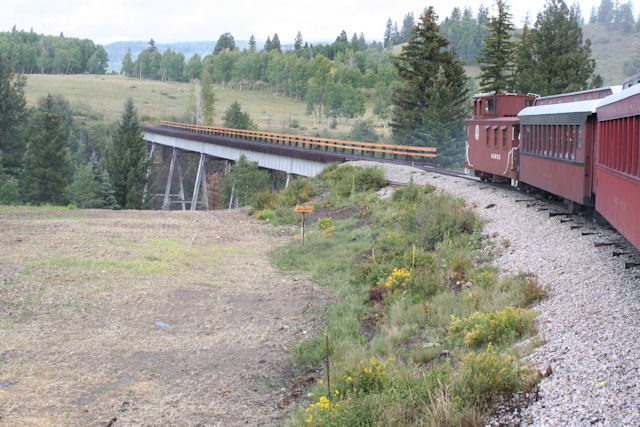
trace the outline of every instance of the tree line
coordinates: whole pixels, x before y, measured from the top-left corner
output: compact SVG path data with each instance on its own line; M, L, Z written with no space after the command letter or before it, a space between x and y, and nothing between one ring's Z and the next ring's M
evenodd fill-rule
M81 208L118 208L139 209L145 206L143 194L147 178L147 144L142 138L142 131L138 123L138 116L132 101L126 101L120 123L104 123L100 114L81 104L72 105L61 95L49 95L38 100L36 107L27 107L24 95L25 77L15 72L0 53L0 114L0 204L22 203L64 205L70 203Z
M129 77L150 78L174 81L187 81L202 80L205 75L217 84L243 90L271 87L274 94L291 97L307 103L308 112L314 115L317 124L330 119L347 121L364 114L367 95L377 101L377 111L383 120L388 116L390 86L398 84L398 78L391 61L391 54L376 43L367 44L363 35L354 35L350 41L343 30L332 45L313 46L302 42L302 35L298 33L293 50L284 53L280 47L277 32L265 45L265 49L258 51L253 36L249 49L240 50L235 45L233 37L228 33L221 35L213 53L202 58L196 54L186 61L183 55L170 50L160 54L152 39L146 49L134 61L129 51L123 61L122 72Z
M605 25L610 30L618 30L627 33L640 31L640 16L634 20L632 5L630 0L625 3L609 0L601 0L600 6L593 6L589 18L589 23L594 24L596 23Z
M108 66L108 55L106 51L101 45L96 45L92 40L65 37L62 33L58 36L48 36L29 31L18 31L15 27L9 32L0 32L0 49L5 61L13 71L24 73L59 74L74 74L81 73L104 74Z

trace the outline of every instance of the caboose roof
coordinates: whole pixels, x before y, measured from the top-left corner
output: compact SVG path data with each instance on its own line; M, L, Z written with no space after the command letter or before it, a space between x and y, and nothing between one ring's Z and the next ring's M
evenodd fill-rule
M578 95L591 93L609 89L614 94L620 92L622 88L619 84L614 86L606 86L598 88L584 90L580 91L564 93L549 95L537 98L538 101L543 100L551 99L561 97Z
M637 84L607 97L602 100L598 107L602 107L638 94L640 93L640 84Z
M591 100L554 104L527 107L520 111L518 115L521 124L584 124L588 116L595 113L598 106L602 101L600 98L595 100Z

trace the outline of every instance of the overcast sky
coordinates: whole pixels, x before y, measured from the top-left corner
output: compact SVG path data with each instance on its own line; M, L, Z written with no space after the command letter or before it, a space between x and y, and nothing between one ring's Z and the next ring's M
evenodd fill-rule
M152 38L160 43L188 41L217 40L220 34L229 32L238 40L248 40L252 33L259 42L276 33L283 44L292 43L297 31L301 31L304 41L333 41L343 28L351 38L352 33L363 33L368 41L375 40L381 41L386 21L390 18L400 26L405 13L413 12L416 19L427 6L432 5L441 20L450 15L454 7L471 7L475 15L481 3L489 7L490 15L494 14L493 0L476 1L466 0L433 0L429 2L406 0L396 2L391 0L263 0L259 1L241 0L160 0L152 1L114 0L2 0L0 15L0 31L9 31L15 24L18 29L31 30L50 35L57 35L62 32L69 37L88 38L97 43L105 44L123 40L148 40ZM537 12L543 9L546 0L510 0L510 7L514 23L519 26L528 12L534 23ZM588 20L592 6L600 4L600 0L581 0L582 15ZM635 17L638 13L634 5L640 0L633 0ZM565 0L569 6L574 0Z

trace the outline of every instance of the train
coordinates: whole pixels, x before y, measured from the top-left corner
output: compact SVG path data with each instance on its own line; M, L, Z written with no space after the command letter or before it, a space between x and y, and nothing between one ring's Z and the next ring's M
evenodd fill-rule
M541 97L535 94L503 93L482 93L473 96L473 116L467 120L468 135L464 168L484 180L509 182L516 187L530 186L559 197L571 207L591 207L636 248L640 251L640 73L624 81L621 86L611 86Z

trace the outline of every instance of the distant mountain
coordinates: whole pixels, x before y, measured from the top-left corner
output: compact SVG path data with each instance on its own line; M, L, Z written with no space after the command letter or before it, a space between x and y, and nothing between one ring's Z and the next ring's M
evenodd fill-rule
M131 49L132 59L135 60L138 54L149 46L148 41L118 41L104 46L109 56L109 65L108 72L112 71L121 72L122 62L128 50ZM184 54L187 60L196 53L203 57L204 56L212 53L216 45L216 41L196 41L192 42L162 43L156 43L157 50L162 53L168 49ZM236 45L239 49L248 48L250 42L242 40L235 40Z

